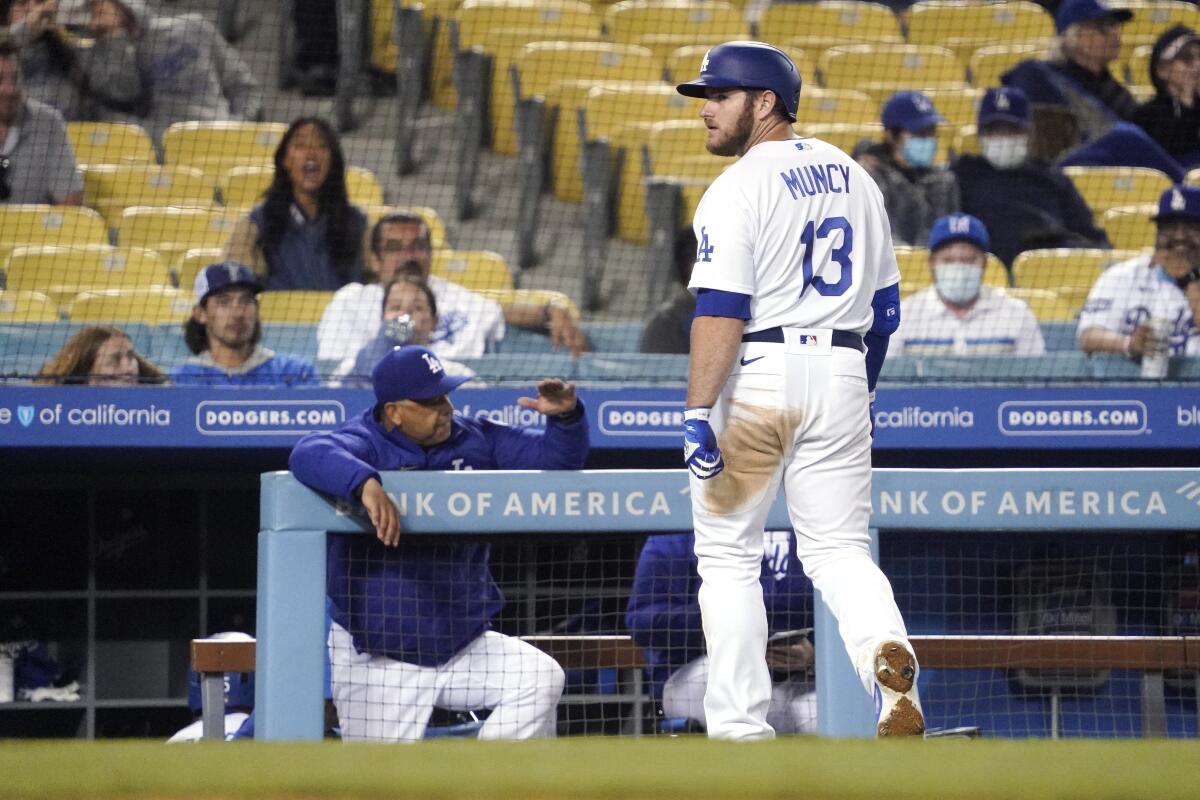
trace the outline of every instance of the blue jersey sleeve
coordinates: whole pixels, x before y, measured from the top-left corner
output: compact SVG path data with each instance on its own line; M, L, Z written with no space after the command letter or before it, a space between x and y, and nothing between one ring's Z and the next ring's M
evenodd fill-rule
M651 535L642 550L636 569L625 618L626 627L633 639L642 647L657 652L656 663L681 666L704 651L705 645L698 601L699 577L694 563L692 534Z
M305 437L294 447L289 459L289 468L298 480L311 488L345 499L353 499L354 491L370 477L381 478L378 472L371 464L371 445L369 441L348 431L341 430L330 433L312 434Z
M492 456L498 469L522 469L577 470L583 467L589 451L589 432L587 416L582 401L578 401L577 413L565 421L549 418L545 432L530 429L509 427L484 421L492 449Z
M874 315L872 327L864 337L864 342L867 348L866 359L866 368L869 391L874 390L886 356L890 335L898 329L901 318L899 288L898 282L879 290L873 295L872 304Z
M710 316L727 317L746 320L751 318L750 307L752 299L750 295L722 290L701 288L697 290L697 302L694 316Z

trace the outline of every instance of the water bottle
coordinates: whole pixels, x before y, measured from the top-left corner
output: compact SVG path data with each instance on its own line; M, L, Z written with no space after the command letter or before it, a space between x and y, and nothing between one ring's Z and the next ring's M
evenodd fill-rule
M409 343L412 339L414 331L414 326L410 316L406 314L401 314L395 318L387 321L385 324L385 334L388 340L398 347Z
M1167 377L1169 365L1169 339L1170 327L1169 322L1165 317L1155 316L1149 319L1147 324L1152 328L1154 342L1153 349L1143 354L1141 364L1141 375L1142 379L1161 380Z

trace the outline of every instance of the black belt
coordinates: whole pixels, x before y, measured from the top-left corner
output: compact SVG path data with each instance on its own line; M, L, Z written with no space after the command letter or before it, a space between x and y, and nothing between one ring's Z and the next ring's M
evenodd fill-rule
M742 342L747 343L751 342L774 343L782 344L785 340L783 330L780 326L744 334L741 338ZM834 346L855 349L861 352L865 352L865 347L861 336L852 332L837 330L832 330L831 345Z

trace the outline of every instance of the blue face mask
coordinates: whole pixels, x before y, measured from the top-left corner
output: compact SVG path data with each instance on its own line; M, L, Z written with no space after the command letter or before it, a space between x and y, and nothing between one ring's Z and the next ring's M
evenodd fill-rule
M931 136L923 137L910 136L906 140L902 149L903 155L910 165L921 167L929 167L932 163L936 152L937 144L936 137Z

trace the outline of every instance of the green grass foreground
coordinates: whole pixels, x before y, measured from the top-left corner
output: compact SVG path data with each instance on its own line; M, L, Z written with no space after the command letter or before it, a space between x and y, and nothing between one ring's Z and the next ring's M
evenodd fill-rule
M150 742L0 742L0 798L86 798L223 799L228 798L384 798L408 797L536 800L566 798L613 798L623 800L702 800L710 798L902 799L1078 798L1084 800L1200 798L1200 743L1193 741L942 741L916 742L833 741L803 737L743 745L709 742L701 738L643 740L592 738L520 743L442 741L408 745L371 745L260 743L172 745Z

